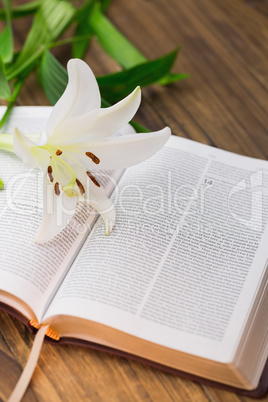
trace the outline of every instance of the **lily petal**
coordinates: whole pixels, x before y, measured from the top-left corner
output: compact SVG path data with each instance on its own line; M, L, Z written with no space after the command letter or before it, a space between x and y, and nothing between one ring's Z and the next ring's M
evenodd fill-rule
M169 127L162 129L162 130L150 133L131 134L119 137L112 138L108 140L99 142L92 142L89 144L83 144L83 149L89 151L98 157L101 162L98 164L94 164L84 153L77 157L80 163L96 171L109 169L107 170L121 169L129 167L139 163L150 157L161 149L171 135L171 131Z
M95 197L91 194L90 198L85 199L85 203L86 202L99 213L103 220L105 225L105 234L108 235L110 234L114 226L116 217L115 210L114 206L111 200L104 194L102 196L99 194L95 194Z
M63 94L52 110L46 129L49 138L52 135L55 129L65 120L81 116L95 109L99 109L101 104L101 99L98 85L95 77L89 66L81 60L77 59L73 59L68 62L67 67L69 79L67 86ZM75 135L76 131L72 133Z
M113 203L110 198L109 199L102 187L97 187L86 175L86 182L85 179L85 173L82 169L76 168L76 173L78 178L81 182L85 183L85 188L84 201L88 203L92 207L100 214L104 222L105 226L105 234L109 235L113 228L115 221L116 214L115 213L115 209Z
M39 136L39 138L36 144L38 146L43 146L47 143L48 139L48 135L46 131L44 130L42 131L41 132Z
M135 129L129 124L124 125L119 131L118 130L119 135L123 136L124 135L134 134L136 133Z
M22 159L24 166L30 168L37 167L38 165L36 158L34 156L31 151L32 147L36 146L36 144L28 138L21 132L16 128L15 128L14 132L13 141L13 145L15 154Z
M51 240L63 230L71 219L74 214L78 199L77 195L73 197L68 197L62 190L59 196L55 196L54 185L48 183L47 179L44 175L43 198L43 217L42 221L35 238L35 243L42 244Z
M77 142L100 140L105 139L115 134L133 118L140 104L141 98L141 92L140 87L137 87L131 94L116 104L110 107L91 111L91 112L80 116L65 120L58 126L53 135L49 140L50 144L59 143L66 145Z

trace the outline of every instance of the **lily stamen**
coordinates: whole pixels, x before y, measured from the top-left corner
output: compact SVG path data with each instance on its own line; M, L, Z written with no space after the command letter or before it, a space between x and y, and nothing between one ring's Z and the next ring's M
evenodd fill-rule
M66 155L66 151L64 154L67 159L69 159L79 166L79 167L85 171L87 175L97 187L100 187L101 186L97 179L88 171L86 170L84 166L79 163L76 159L70 156L69 155L67 151L67 157ZM98 159L97 156L96 158Z
M88 156L95 164L99 164L100 163L100 159L92 153L90 152L87 152L85 153L87 157Z
M54 190L56 195L59 196L60 194L59 184L57 181L54 186Z
M86 173L87 175L91 180L97 187L100 187L100 184L94 176L88 171Z
M50 181L53 182L54 180L52 173L52 167L50 166L49 165L47 170Z
M85 189L82 183L77 179L76 178L76 182L79 189L81 193L82 196L85 192Z
M71 175L71 181L66 185L62 187L63 191L69 196L73 196L77 194L74 190L75 183L77 184L82 195L85 193L84 187L80 181L76 178L76 174L70 164L63 159L58 157L64 153L59 149L53 146L44 145L44 146L40 147L49 151L51 155L50 157L54 163L58 172L58 163L64 166L64 167ZM83 169L94 184L98 187L100 187L100 184L96 178L80 164L77 160L70 156L65 151L65 157L66 157L74 162ZM100 164L100 159L96 155L91 152L85 152L86 156L87 156L96 164ZM52 168L51 165L48 169L48 175L51 182L54 180L52 174ZM55 149L56 148L56 152Z

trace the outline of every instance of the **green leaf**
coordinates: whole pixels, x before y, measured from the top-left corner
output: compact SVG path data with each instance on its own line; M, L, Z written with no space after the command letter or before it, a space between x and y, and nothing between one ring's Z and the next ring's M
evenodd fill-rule
M97 37L99 42L105 51L113 58L124 68L130 68L142 63L146 61L146 58L125 38L103 14L101 10L101 5L98 3L96 3L93 8L89 16L89 23Z
M83 59L89 45L90 39L91 38L89 38L77 41L73 41L72 46L72 53L73 57L80 59ZM77 25L75 32L75 37L77 37L88 34L89 32L88 28L84 22L82 22Z
M6 76L4 64L2 58L0 54L0 98L7 100L9 100L11 97L11 92Z
M42 0L38 0L36 1L28 2L24 4L18 6L11 9L13 19L16 18L24 17L30 15L34 13L40 5ZM4 9L0 9L0 20L4 20L6 18L6 14Z
M53 106L56 103L63 93L66 87L68 80L68 76L66 71L49 50L46 50L43 55L41 61L40 65L37 72L38 79L48 99Z
M72 53L73 57L75 57L79 59L83 59L85 53L88 47L91 38L93 34L93 32L89 24L88 19L88 13L90 12L92 5L92 0L89 0L86 4L82 9L82 13L81 14L80 9L78 14L82 15L82 16L78 22L75 32L72 45ZM76 40L77 38L85 36L85 39L80 40Z
M163 57L147 62L126 70L113 74L97 78L102 96L107 100L112 103L116 102L124 97L138 86L146 86L157 82L169 72L177 56L178 50L176 50Z
M18 81L14 84L14 90L11 99L8 104L7 108L0 122L0 129L3 127L9 115L16 100L19 94L23 84L24 80L23 79Z
M143 133L150 132L152 131L148 129L144 126L132 120L133 121L130 121L131 126L135 129L137 133Z
M28 60L41 46L51 42L57 38L69 24L74 16L75 10L68 2L57 0L43 0L36 14L31 28L26 40L23 48L10 72L10 73Z
M11 22L11 7L10 0L3 0L5 10L6 22L6 26L0 36L0 54L4 63L9 63L12 61L13 57L13 34Z
M101 107L104 108L112 106L111 105L111 103L107 101L107 100L102 97L101 98Z
M184 74L170 73L168 74L157 82L157 84L162 85L167 85L190 77L190 74Z
M105 12L109 6L111 4L112 0L101 0L101 5L102 11L103 11Z
M42 46L38 49L31 55L21 64L15 63L13 67L9 69L8 70L6 75L8 80L9 81L14 78L19 77L25 79L26 77L30 72L35 65L38 59L44 51L44 46Z
M5 63L7 63L11 62L13 54L13 41L11 36L10 29L8 25L6 25L0 36L0 53Z

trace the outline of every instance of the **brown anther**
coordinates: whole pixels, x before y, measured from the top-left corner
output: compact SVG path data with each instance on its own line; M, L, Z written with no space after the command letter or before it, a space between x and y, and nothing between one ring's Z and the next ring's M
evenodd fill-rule
M78 186L80 191L82 195L86 192L85 191L83 184L77 179L76 180L77 186Z
M56 155L59 156L62 154L62 151L58 149L56 152Z
M53 182L54 178L53 180L52 169L52 167L50 166L48 166L47 173L48 171L48 176L51 182Z
M95 164L99 164L100 163L100 159L92 153L91 152L87 152L85 153L90 159L91 157L91 159Z
M100 187L100 184L94 176L88 171L86 173L87 175L97 187Z
M60 194L59 184L57 181L54 186L54 190L56 195L59 196Z

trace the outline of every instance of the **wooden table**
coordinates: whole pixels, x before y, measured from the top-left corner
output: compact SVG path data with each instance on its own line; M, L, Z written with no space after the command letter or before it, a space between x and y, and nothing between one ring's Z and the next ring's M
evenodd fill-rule
M138 116L140 122L152 129L158 129L168 124L175 134L231 151L255 157L266 158L268 153L267 81L268 5L267 0L128 0L115 0L109 10L109 16L114 23L149 59L158 57L180 45L182 49L173 71L190 72L192 78L165 88L152 87L143 91L143 101ZM125 359L111 356L85 348L70 346L57 347L45 344L31 383L25 395L24 401L136 401L141 400L152 401L250 401L250 398L239 397L231 393L178 378ZM21 323L6 314L0 313L0 400L5 400L11 392L25 364L34 338ZM115 71L119 67L105 55L94 41L86 59L97 75ZM30 76L18 100L18 105L44 105L48 103L38 86L34 77ZM23 43L29 22L17 20L14 25L17 47ZM68 45L58 52L58 56L64 64L71 55Z

